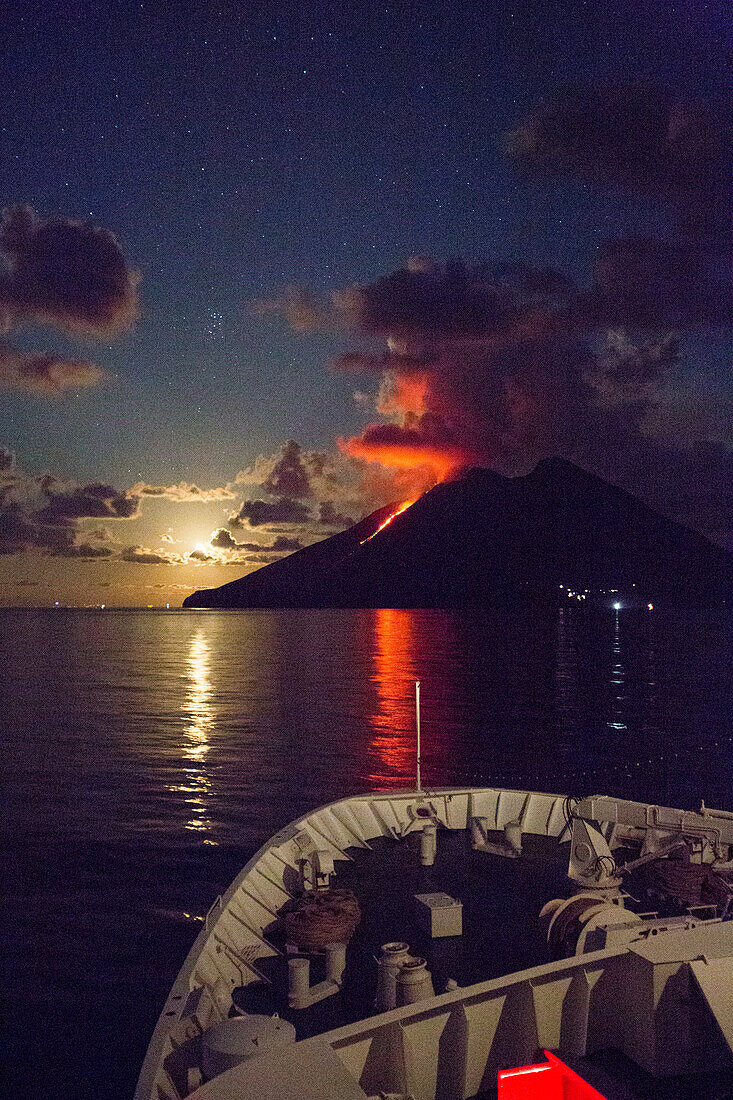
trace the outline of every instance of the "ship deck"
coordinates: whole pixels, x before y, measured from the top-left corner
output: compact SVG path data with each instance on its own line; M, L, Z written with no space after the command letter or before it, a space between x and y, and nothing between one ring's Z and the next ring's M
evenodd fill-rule
M347 950L347 967L342 992L305 1009L293 1010L287 1004L287 955L257 961L267 980L234 990L234 1003L245 1012L277 1013L294 1024L299 1040L372 1015L377 978L376 959L384 942L407 941L413 954L426 958L436 992L442 992L449 978L464 986L548 961L546 944L537 922L538 913L548 899L569 893L566 875L568 846L560 846L555 838L525 835L521 859L510 859L472 849L467 831L439 830L435 865L424 868L420 862L420 833L413 833L401 841L383 837L370 841L370 850L350 850L354 861L337 863L334 885L354 891L363 912ZM418 927L414 894L444 892L463 902L462 936L432 938ZM312 955L311 983L321 980L322 959ZM285 953L284 934L278 930L267 937Z

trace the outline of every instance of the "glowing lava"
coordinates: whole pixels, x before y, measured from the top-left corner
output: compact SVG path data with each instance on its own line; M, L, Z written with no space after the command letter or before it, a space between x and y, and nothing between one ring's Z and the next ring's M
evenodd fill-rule
M361 540L360 545L363 545L372 539L394 520L399 515L409 508L413 504L415 503L415 500L409 500L399 506L373 533L363 540Z

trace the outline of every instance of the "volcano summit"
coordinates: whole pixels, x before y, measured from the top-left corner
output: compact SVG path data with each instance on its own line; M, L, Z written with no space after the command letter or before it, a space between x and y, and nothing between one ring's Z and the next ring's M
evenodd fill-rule
M486 469L473 469L460 479L439 484L408 507L396 503L376 511L351 528L218 588L202 590L187 597L182 606L209 608L280 607L476 607L532 601L557 602L568 590L633 594L635 601L724 600L729 582L731 555L707 539L656 513L634 497L566 461L547 458L525 477L508 478Z

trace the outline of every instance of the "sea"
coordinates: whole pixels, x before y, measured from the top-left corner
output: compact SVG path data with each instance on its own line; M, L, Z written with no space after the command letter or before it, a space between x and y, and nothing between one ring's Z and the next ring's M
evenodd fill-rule
M412 786L415 778L415 682L420 681L423 785L498 785L580 795L600 793L695 809L701 804L733 810L733 744L729 700L730 611L578 606L549 611L267 610L263 611L0 609L2 791L1 956L3 1095L13 1100L130 1100L158 1012L209 907L255 850L284 824L311 808L351 793Z

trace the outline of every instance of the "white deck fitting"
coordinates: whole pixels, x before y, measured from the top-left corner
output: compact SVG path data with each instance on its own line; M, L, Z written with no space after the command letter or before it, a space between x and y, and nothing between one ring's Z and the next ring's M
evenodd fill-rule
M303 1044L274 1053L275 1057L264 1055L253 1060L253 1064L247 1067L247 1085L241 1086L242 1066L238 1066L215 1078L192 1094L198 1100L233 1100L241 1094L242 1086L248 1089L247 1095L251 1095L259 1100L303 1100L305 1095L310 1100L363 1100L367 1096L328 1044L317 1038L308 1041L307 1049L302 1050Z
M702 958L690 961L690 968L698 987L715 1017L730 1051L733 1055L733 958Z

